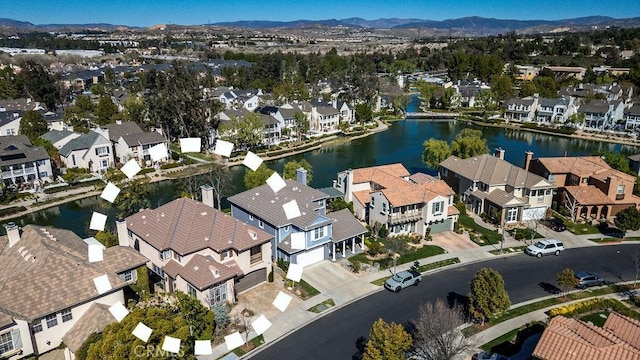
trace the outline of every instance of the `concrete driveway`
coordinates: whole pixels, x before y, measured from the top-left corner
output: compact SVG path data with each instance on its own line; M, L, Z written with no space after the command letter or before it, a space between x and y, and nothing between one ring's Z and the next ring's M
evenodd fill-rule
M328 298L332 298L336 304L342 304L369 293L380 288L370 283L361 281L357 281L361 276L356 275L340 264L329 261L323 261L319 263L305 267L303 273L302 278L322 293L319 297Z
M458 234L452 231L448 231L432 235L432 241L425 243L431 245L435 245L440 247L444 249L449 253L457 251L464 250L479 248L480 246L469 239L469 237L466 233L462 234Z

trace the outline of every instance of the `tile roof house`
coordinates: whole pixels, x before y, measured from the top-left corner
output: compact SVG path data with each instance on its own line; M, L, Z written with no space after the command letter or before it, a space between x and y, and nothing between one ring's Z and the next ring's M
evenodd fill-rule
M336 218L326 212L326 202L328 195L306 185L305 171L299 169L298 177L299 181L285 180L286 186L276 193L266 184L232 196L227 199L231 205L231 213L233 217L262 229L274 235L272 258L277 259L283 259L288 262L304 266L310 265L326 259L334 258L337 251L349 247L351 252L357 252L362 250L363 242L362 235L367 231L363 226L359 228L351 222L347 223L343 220L347 214L339 214ZM288 218L283 206L295 200L300 212L300 216ZM301 236L302 243L298 243L297 236ZM337 231L340 236L336 237L333 231ZM343 257L347 254L342 252Z
M93 173L103 172L108 168L114 166L114 160L111 142L106 138L100 134L94 131L89 132L69 141L59 149L61 159L67 168L84 168Z
M0 136L0 174L3 182L7 186L30 182L36 179L50 181L53 175L50 158L44 147L36 147L32 145L28 138L24 135Z
M180 198L154 209L145 209L117 223L118 235L121 244L127 244L136 249L148 259L148 266L157 285L169 292L179 290L197 298L208 307L218 303L233 303L236 299L234 295L267 280L267 273L271 268L271 243L273 235L236 219L220 211L213 208L212 188L204 186L203 197L207 204L188 198Z
M168 142L159 132L155 131L145 132L134 122L116 122L116 123L105 125L94 130L110 140L113 145L115 161L119 163L125 163L131 159L136 159L141 166L151 165L151 157L148 150L154 146Z
M410 175L407 169L400 163L356 169L349 169L339 173L333 183L333 187L344 194L345 200L353 203L356 216L371 226L376 223L385 225L390 235L413 234L425 235L452 230L459 213L453 204L454 191L445 182L426 175Z
M631 206L640 207L640 197L634 195L633 190L636 180L634 176L613 169L601 158L597 156L587 156L583 157L557 157L530 159L529 171L544 177L559 188L555 199L559 205L564 206L572 213L572 218L595 219L612 219L619 211Z
M68 230L27 225L21 231L15 224L7 224L7 236L0 237L0 340L0 357L15 359L27 356L42 354L59 346L64 336L80 321L87 321L88 311L95 303L110 306L119 301L125 303L123 288L136 281L136 268L146 263L146 259L129 247L112 247L103 250L103 260L89 263L88 253L89 239L84 240ZM94 279L105 275L111 288L99 294Z
M602 360L640 360L640 321L628 317L612 311L608 316L605 324L601 327L580 320L558 316L554 317L544 331L533 352L533 358L539 360L595 359Z
M477 214L485 213L500 223L509 224L543 218L552 204L553 192L557 187L542 177L510 163L504 160L504 150L498 147L494 155L485 154L465 159L452 156L441 162L438 170L443 180L453 188L470 210Z

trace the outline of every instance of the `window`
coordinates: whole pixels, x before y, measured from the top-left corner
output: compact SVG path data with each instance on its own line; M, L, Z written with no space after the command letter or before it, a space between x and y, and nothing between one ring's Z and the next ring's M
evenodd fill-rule
M62 312L62 321L63 323L69 321L73 319L71 309L67 309Z
M385 213L386 213L387 209L387 205L386 207L387 204L383 202L382 205L382 212Z
M314 229L314 240L316 240L324 237L324 227L325 226Z
M258 224L259 228L264 229L264 222L262 220L258 220Z
M289 232L290 228L290 226L288 225L284 227L284 231L287 232Z
M441 202L436 202L432 204L432 212L434 215L438 215L442 213L443 211L444 206L444 202L440 201Z
M225 250L221 252L221 260L223 260L231 257L232 253L231 254L231 250Z
M619 195L624 194L624 191L625 185L618 185L617 190L617 194Z
M13 333L10 332L6 333L0 334L0 354L3 354L11 351L14 350L14 342L12 338L12 334Z
M224 302L227 300L227 293L226 284L224 283L212 288L209 293L210 303L210 305L213 305Z
M555 176L556 178L555 174L550 174L548 177L548 181L553 183L554 181L555 183Z
M514 208L508 208L507 211L507 215L505 221L508 222L514 222L518 220L518 208Z
M129 282L135 281L137 277L137 273L136 269L132 269L122 273L119 275L124 281Z
M48 177L48 173L45 171L43 172L39 172L39 178L43 178Z
M43 329L41 320L36 320L36 324L35 322L32 326L32 332L35 334L41 332Z
M253 221L254 219L253 215L251 214L249 214L249 220Z
M47 328L51 328L57 325L58 324L57 319L57 314L53 314L46 316L46 318Z
M100 156L109 154L109 148L106 146L102 146L104 147L99 147L95 149L95 151L96 155Z
M373 197L371 197L370 202L371 206L373 207L375 204L375 198Z
M100 160L100 165L102 169L103 167L103 169L108 167L108 160L106 159L102 160Z
M582 183L587 183L588 182L588 178L586 177L584 178L582 178Z
M252 247L250 250L250 264L252 265L262 261L262 252L261 245L257 245L259 246Z
M164 278L164 274L162 269L155 264L153 264L153 266L152 271L158 275L162 278Z
M189 284L187 284L187 292L190 296L195 298L196 296L196 289L192 286Z
M73 166L76 166L76 161L75 156L76 155L72 154L72 160Z

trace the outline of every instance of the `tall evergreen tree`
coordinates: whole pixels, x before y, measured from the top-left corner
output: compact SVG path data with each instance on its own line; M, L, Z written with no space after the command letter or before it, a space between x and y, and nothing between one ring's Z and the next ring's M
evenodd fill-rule
M483 323L488 319L493 316L509 309L511 303L508 295L506 291L503 278L496 270L489 268L481 268L470 282L469 303L469 310L471 315Z

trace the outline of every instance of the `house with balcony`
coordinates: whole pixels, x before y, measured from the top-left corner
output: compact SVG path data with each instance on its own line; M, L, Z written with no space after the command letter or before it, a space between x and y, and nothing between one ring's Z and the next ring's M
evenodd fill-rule
M123 289L137 281L137 268L145 264L147 260L131 248L118 246L103 249L102 260L90 262L88 252L89 244L97 243L94 238L82 239L69 230L27 225L21 229L12 223L6 225L7 235L0 237L0 359L16 359L37 357L51 350L59 348L63 341L68 345L67 336L72 332L73 344L81 344L93 332L82 326L88 322L93 325L91 329L102 328L110 323L117 322L114 318L95 318L94 308L99 307L108 308L117 302L126 303ZM93 280L106 275L109 287L99 291ZM65 350L66 359L72 359L71 350L69 346ZM73 352L80 346L74 346Z
M535 121L538 123L565 123L577 110L573 102L573 98L569 97L565 98L539 98Z
M407 169L400 163L372 167L346 170L339 173L333 183L333 188L344 194L345 201L353 203L354 212L358 218L371 226L376 223L384 225L388 230L390 235L417 234L421 236L452 230L459 214L453 203L454 191L445 182L424 174L418 174L410 175Z
M504 160L504 149L497 148L494 155L484 154L465 159L455 156L451 156L440 163L438 171L441 177L460 197L468 209L476 214L486 214L500 224L510 225L525 221L538 220L545 217L548 209L552 206L553 195L556 188L554 184L542 177L510 163Z
M114 166L113 150L110 141L100 134L94 131L89 132L71 140L64 145L59 151L61 159L67 168L82 168L87 169L93 173L98 173L106 171L110 167Z
M28 138L24 135L0 136L0 173L3 181L6 186L10 186L23 184L27 184L36 180L51 181L53 176L51 162L48 154L44 147L37 147L32 145Z
M203 202L187 198L180 198L154 209L145 209L116 223L119 240L137 250L148 259L147 265L151 272L151 278L158 287L167 292L181 291L198 299L205 305L209 307L219 303L232 303L236 301L236 294L244 291L267 280L268 272L271 268L273 234L241 221L213 208L213 189L209 186L203 186Z
M514 98L509 100L506 104L506 108L504 114L504 118L508 121L527 122L531 122L535 120L535 113L538 106L538 96L531 96L520 99Z
M585 122L585 126L588 128L603 130L613 128L619 120L622 120L624 116L624 102L620 100L607 101L603 100L599 100L592 100L588 103L580 106L577 111L579 113L584 114Z
M235 218L259 228L274 236L271 257L303 266L310 265L328 259L335 259L338 252L344 256L362 251L364 243L363 235L368 231L351 215L343 212L327 213L326 202L328 195L306 185L306 170L298 169L298 180L285 180L286 186L276 193L266 184L232 196L227 199L231 205L231 215ZM288 219L284 206L294 201L301 215Z
M625 130L636 130L640 124L640 105L631 104L628 108L625 109L623 113L624 113L623 117L624 125Z
M337 109L332 106L317 104L319 105L312 105L311 110L309 123L310 125L310 130L316 132L325 132L337 130L340 123L340 113Z
M146 166L151 165L151 157L149 153L149 149L157 145L168 142L159 132L155 131L145 132L134 122L116 122L116 123L105 125L94 130L110 140L113 145L115 163L125 163L131 159L136 159L141 166Z
M612 220L619 211L631 206L640 208L640 197L634 195L633 190L636 180L634 176L613 169L601 158L597 156L587 156L583 157L555 157L530 159L529 171L544 177L548 181L558 187L555 201L570 212L573 219L597 220L601 219Z

